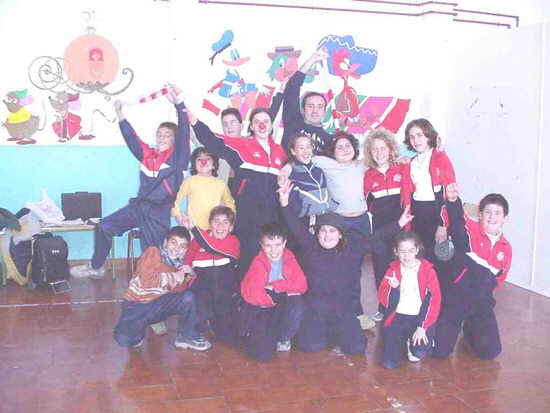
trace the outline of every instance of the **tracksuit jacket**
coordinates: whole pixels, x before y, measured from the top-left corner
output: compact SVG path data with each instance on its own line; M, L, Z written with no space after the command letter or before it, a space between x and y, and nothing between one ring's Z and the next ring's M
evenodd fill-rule
M235 232L241 243L241 254L239 274L242 279L250 263L259 250L259 233L262 225L279 221L279 203L276 191L278 189L277 178L286 158L285 151L269 137L270 155L266 153L256 138L232 138L214 134L204 123L198 121L193 127L198 140L212 153L226 160L232 168L240 183L235 197L237 213Z
M437 203L440 214L438 218L440 226L447 226L447 220L445 209L445 189L448 184L456 182L454 169L450 160L444 152L434 149L430 159L429 170L432 182L433 191L435 195L435 202ZM406 164L404 168L402 194L402 198L404 202L404 206L411 204L415 190L414 184L411 179L410 164Z
M305 293L308 288L306 278L293 253L289 250L285 248L283 252L282 274L284 279L269 283L269 274L271 270L271 263L264 252L262 251L255 257L248 271L241 284L241 294L244 301L251 305L259 307L273 307L275 304L265 288L269 284L272 286L275 293L283 293L301 295Z
M425 259L421 259L420 267L417 273L420 296L422 303L418 317L418 326L427 329L436 323L439 314L441 303L441 294L439 284L436 273L431 263ZM392 288L389 283L388 279L384 278L378 292L379 302L386 308L384 326L391 325L396 314L396 310L400 297L400 287ZM385 276L390 276L394 275L400 283L402 278L401 269L401 264L397 261L393 261L387 271Z
M385 174L381 172L376 168L370 168L365 172L364 179L364 192L369 209L373 216L375 229L388 223L398 220L402 212L403 194L402 188L404 181L404 165L392 164Z

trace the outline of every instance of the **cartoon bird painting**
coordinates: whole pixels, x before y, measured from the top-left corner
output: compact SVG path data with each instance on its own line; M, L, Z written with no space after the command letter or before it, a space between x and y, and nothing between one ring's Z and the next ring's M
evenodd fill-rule
M25 106L32 104L34 100L32 96L28 94L28 89L17 90L7 93L6 97L3 101L10 113L2 126L6 128L10 137L6 140L13 141L20 145L36 144L36 140L31 137L36 131L40 130L39 125L40 118L32 114Z

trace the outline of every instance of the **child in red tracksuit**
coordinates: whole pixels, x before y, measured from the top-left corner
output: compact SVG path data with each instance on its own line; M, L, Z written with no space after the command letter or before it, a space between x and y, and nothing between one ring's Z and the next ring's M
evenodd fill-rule
M512 256L512 247L503 234L503 226L509 211L508 201L500 194L487 194L479 203L479 221L472 220L464 214L462 203L458 197L458 188L452 184L448 189L447 207L450 221L449 229L455 246L455 253L449 273L442 279L446 281L443 285L444 301L437 329L434 357L446 357L451 354L462 330L465 341L477 356L483 359L492 359L498 356L502 349L497 321L494 310L496 303L493 293L494 289L503 283L507 276L511 266Z
M393 222L397 221L403 211L402 193L404 165L395 162L399 156L398 147L393 134L384 128L378 128L371 132L366 139L364 153L366 162L369 168L364 175L364 193L369 210L373 217L373 224L374 232ZM374 254L373 263L376 286L378 290L386 270L393 259L392 244L388 243L385 249ZM378 312L371 317L376 323L383 320L383 309L380 305Z
M435 325L440 311L441 297L439 283L432 264L426 260L419 258L422 248L421 240L415 233L402 231L394 239L394 253L398 260L391 263L381 284L379 291L379 300L385 310L383 333L383 356L382 363L384 367L392 369L398 367L402 359L406 347L410 361L417 361L433 352Z
M276 351L291 351L291 340L298 330L303 317L304 309L303 295L307 289L307 282L304 274L293 253L285 248L287 240L286 230L278 224L267 224L261 228L261 251L253 260L241 284L241 294L244 301L240 316L240 333L243 338L244 351L250 356L262 362L270 360L274 355Z
M238 285L237 271L236 267L240 254L240 243L238 238L231 234L235 219L235 213L228 206L217 206L211 210L209 217L209 230L205 231L196 226L192 229L194 238L184 259L183 263L192 267L197 276L193 281L190 288L196 298L198 329L205 330L208 322L216 337L227 344L237 345L237 327L235 322L237 315L237 305L236 301Z
M417 119L408 123L405 132L405 143L409 149L418 153L405 168L403 191L403 199L406 204L411 204L411 210L414 217L412 228L420 237L425 249L425 257L432 262L435 262L434 247L436 242L440 243L447 240L447 221L445 208L446 188L449 184L456 182L454 170L451 162L445 153L436 149L438 141L438 134L429 121L425 119Z

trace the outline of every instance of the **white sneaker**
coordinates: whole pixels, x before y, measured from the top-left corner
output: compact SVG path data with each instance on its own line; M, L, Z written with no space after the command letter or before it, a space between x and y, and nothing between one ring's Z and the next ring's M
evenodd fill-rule
M364 314L363 314L356 317L360 320L359 321L362 329L365 330L371 329L375 327L376 326L376 322L370 317Z
M410 349L410 340L407 340L407 352L408 358L410 362L417 362L421 359L415 356L414 356Z
M144 341L144 339L141 340L141 341L132 346L132 348L138 348L142 346Z
M380 312L377 312L371 316L370 317L371 319L377 323L382 321L384 317L384 314Z
M153 331L155 335L163 335L167 333L167 327L165 322L163 321L153 324L150 325L150 326Z
M212 347L211 343L203 337L198 337L194 339L189 339L177 336L174 344L175 347L184 349L189 348L200 351L206 351Z
M289 340L285 341L283 341L277 342L277 351L282 352L287 352L291 350L291 341Z
M105 273L105 267L103 266L99 269L92 268L90 263L86 264L74 266L70 268L70 273L72 277L79 278L90 278L99 279L104 277Z

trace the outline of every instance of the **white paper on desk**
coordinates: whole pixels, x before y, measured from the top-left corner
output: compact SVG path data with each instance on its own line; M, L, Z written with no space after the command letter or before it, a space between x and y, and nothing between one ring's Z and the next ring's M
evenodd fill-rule
M44 224L43 227L48 228L46 227L59 226L68 226L83 225L86 223L80 218L78 218L74 220L66 220L59 222Z
M35 202L28 202L24 205L33 212L40 220L46 224L60 224L64 220L64 216L61 209L56 205L54 201L50 198L45 189L42 189L42 200Z

